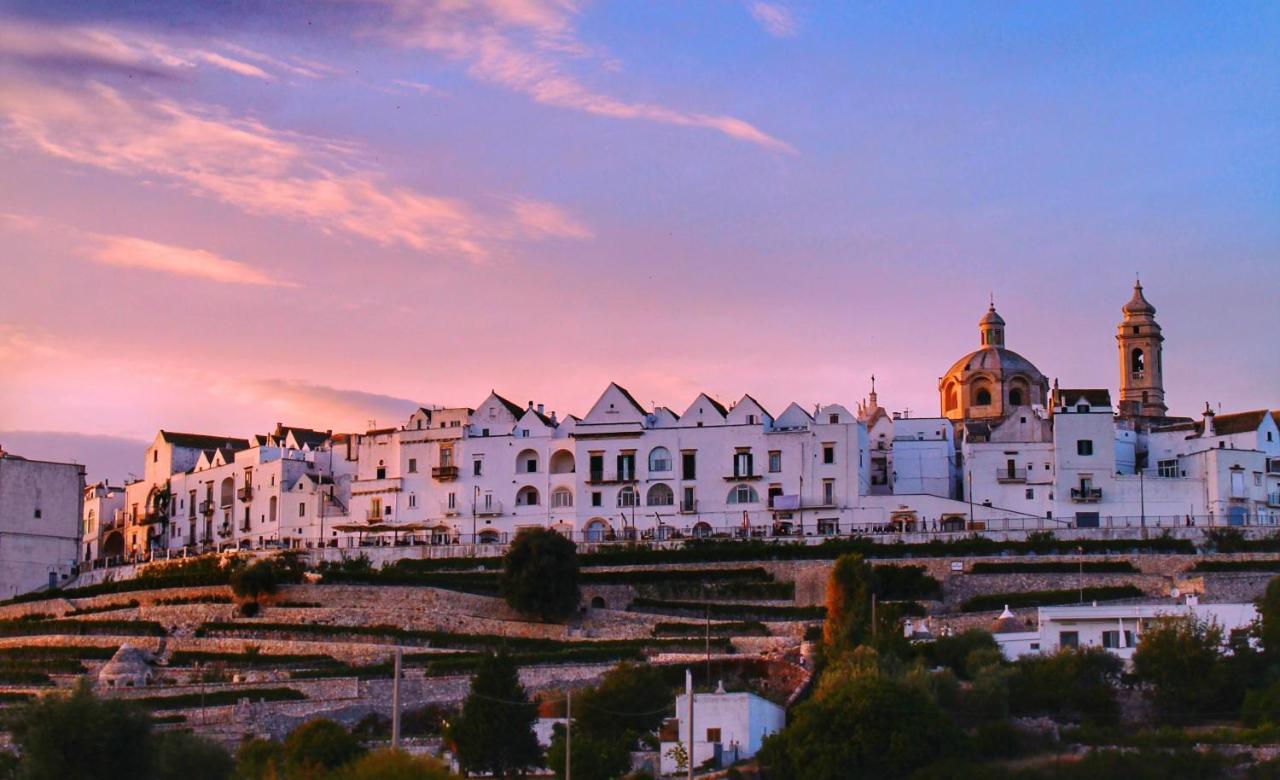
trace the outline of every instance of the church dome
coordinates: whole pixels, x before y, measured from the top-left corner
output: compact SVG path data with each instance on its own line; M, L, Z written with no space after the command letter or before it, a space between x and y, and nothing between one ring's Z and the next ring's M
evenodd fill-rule
M960 376L968 373L987 372L1020 372L1039 375L1039 371L1028 359L1013 351L1003 347L992 347L983 347L968 354L956 361L947 372L946 376Z
M1030 360L1005 347L1005 321L996 311L993 303L979 321L980 347L956 361L939 381L942 415L954 421L977 419L1002 419L1016 408L1047 403L1048 381Z
M978 323L981 326L995 325L1002 326L1006 324L1004 319L997 313L993 303L987 312Z

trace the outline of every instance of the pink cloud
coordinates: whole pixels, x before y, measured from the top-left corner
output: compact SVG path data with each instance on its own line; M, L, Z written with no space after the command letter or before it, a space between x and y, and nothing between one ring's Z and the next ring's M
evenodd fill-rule
M775 37L790 37L796 34L796 22L793 15L789 9L776 3L758 1L751 3L749 10L751 15L766 32Z
M294 286L293 284L279 281L256 269L243 263L225 258L204 250L175 246L130 236L112 235L96 235L89 251L89 258L95 262L120 267L140 269L201 278L220 283L271 286Z
M482 209L460 199L428 194L388 183L380 172L362 166L363 150L354 145L277 130L251 118L233 118L213 108L182 104L152 95L131 95L95 82L77 90L34 80L13 79L0 83L0 115L6 116L11 138L58 158L133 176L161 176L197 194L216 199L256 215L270 215L311 222L328 229L335 228L381 245L402 245L420 251L480 260L499 252L503 242L547 238L585 238L590 232L560 208L550 203L523 200L518 210Z
M519 92L542 104L616 119L641 120L678 126L710 129L739 140L781 152L794 153L794 148L742 119L726 115L687 111L648 103L628 102L590 89L564 69L563 57L587 57L592 50L576 38L572 20L578 9L576 3L532 0L494 0L475 4L436 3L425 5L403 2L393 4L399 16L395 27L384 32L405 45L416 46L467 64L467 72L475 78Z

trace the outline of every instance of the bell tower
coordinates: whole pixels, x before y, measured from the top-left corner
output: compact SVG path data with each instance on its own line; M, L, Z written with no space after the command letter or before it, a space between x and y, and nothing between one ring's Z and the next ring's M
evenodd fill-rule
M1154 418L1167 416L1163 385L1162 335L1161 328L1155 319L1156 308L1146 300L1139 280L1135 282L1132 298L1122 307L1123 317L1117 329L1120 369L1119 411L1122 416Z

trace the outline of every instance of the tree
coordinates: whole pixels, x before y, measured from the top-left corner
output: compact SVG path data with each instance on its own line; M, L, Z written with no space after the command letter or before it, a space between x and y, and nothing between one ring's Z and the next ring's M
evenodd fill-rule
M471 689L460 714L450 725L448 735L456 745L463 772L487 772L499 778L513 774L523 775L529 767L540 765L541 750L533 730L538 710L519 681L517 667L504 650L481 659L471 683Z
M285 739L282 751L284 768L289 776L320 777L326 772L347 764L364 753L364 747L341 725L331 720L321 718L310 721L294 729Z
M1159 718L1171 722L1186 722L1209 713L1221 712L1223 675L1222 658L1223 631L1217 624L1201 621L1193 615L1159 619L1143 633L1132 659L1134 676L1146 686L1146 693Z
M932 699L915 687L881 675L855 677L847 683L827 690L796 708L789 726L768 738L759 758L771 777L800 780L836 780L844 778L901 778L926 765L955 756L962 747L962 736L955 724Z
M848 553L837 558L829 575L826 592L826 605L827 611L824 627L824 644L827 650L833 654L849 650L865 642L871 636L871 598L876 592L876 579L874 569L866 563L860 554Z
M980 628L971 628L954 635L940 637L934 641L923 646L924 654L932 663L952 669L961 679L970 679L976 670L968 668L966 662L975 650L989 650L999 654L999 647L991 633Z
M256 562L246 567L238 568L230 575L230 586L235 595L249 603L257 603L261 597L275 594L279 584L277 571L272 562L264 559Z
M283 748L280 743L273 740L258 738L251 738L242 742L237 750L235 758L235 777L239 780L278 780L284 764Z
M503 560L503 569L500 579L500 592L510 606L523 614L536 616L543 620L563 619L573 613L579 603L579 565L575 543L557 532L542 528L519 531Z
M624 774L630 765L630 750L641 737L656 730L672 707L673 697L663 674L654 667L623 662L607 672L597 687L583 691L574 697L573 709L577 716L573 719L572 750L573 776L583 778L611 778ZM554 734L548 753L548 764L558 777L563 777L565 760L564 729L558 729Z
M1280 577L1275 577L1270 580L1262 596L1258 599L1256 606L1259 613L1260 635L1263 652L1268 664L1274 667L1280 666Z
M218 743L186 731L172 731L158 734L155 742L152 774L148 776L152 780L226 780L230 777L235 764L229 753Z
M1020 657L1013 665L1014 674L1010 679L1010 705L1016 714L1067 717L1102 725L1115 723L1119 714L1115 686L1124 665L1120 659L1100 647L1075 649L1065 648L1054 654L1039 654Z
M47 696L21 709L12 726L13 737L22 757L19 777L23 780L75 780L79 779L148 777L151 771L152 747L150 719L144 711L133 705L120 700L102 700L95 696L86 683L81 682L68 697Z
M400 750L380 749L364 755L336 772L333 776L334 780L447 780L454 777L447 767L438 761L424 756L412 756Z

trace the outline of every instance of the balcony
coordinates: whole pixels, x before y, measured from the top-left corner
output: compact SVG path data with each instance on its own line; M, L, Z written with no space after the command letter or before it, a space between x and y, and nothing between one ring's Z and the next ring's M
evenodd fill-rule
M442 516L447 517L455 517L461 515L462 509L456 503L451 507L447 501L441 501L439 504L439 510Z
M1027 476L1027 472L1025 468L996 468L996 479L998 483L1022 483L1026 482Z
M215 512L215 502L210 498L200 502L199 511L201 515L210 516Z
M763 475L754 473L740 474L735 473L731 475L726 475L722 478L727 481L753 481L762 479Z
M503 505L501 501L492 501L485 504L478 504L475 509L475 514L480 517L497 516L503 514Z
M232 536L232 529L229 524L223 523L217 528L217 535L221 538L226 538Z
M167 516L155 511L149 511L135 518L138 525L151 525L166 522Z
M436 466L432 468L432 477L439 481L452 481L458 478L459 472L459 468L455 466Z
M1271 507L1280 507L1280 492L1273 492L1268 494L1267 501L1267 505Z
M681 500L679 506L679 512L682 514L693 514L697 512L697 502L696 499L692 501Z
M1280 475L1280 458L1269 458L1267 462L1267 473L1273 475Z
M591 471L588 475L587 484L598 485L621 484L627 484L636 482L637 478L633 472L623 472L617 475L607 475L602 471Z
M380 509L370 509L366 511L366 520L370 523L376 523L380 522L384 519L384 515Z
M1101 501L1102 496L1102 492L1101 488L1071 488L1071 501L1079 503L1097 503Z
M240 501L245 502L252 500L253 496L253 488L247 485L237 490L236 495Z

